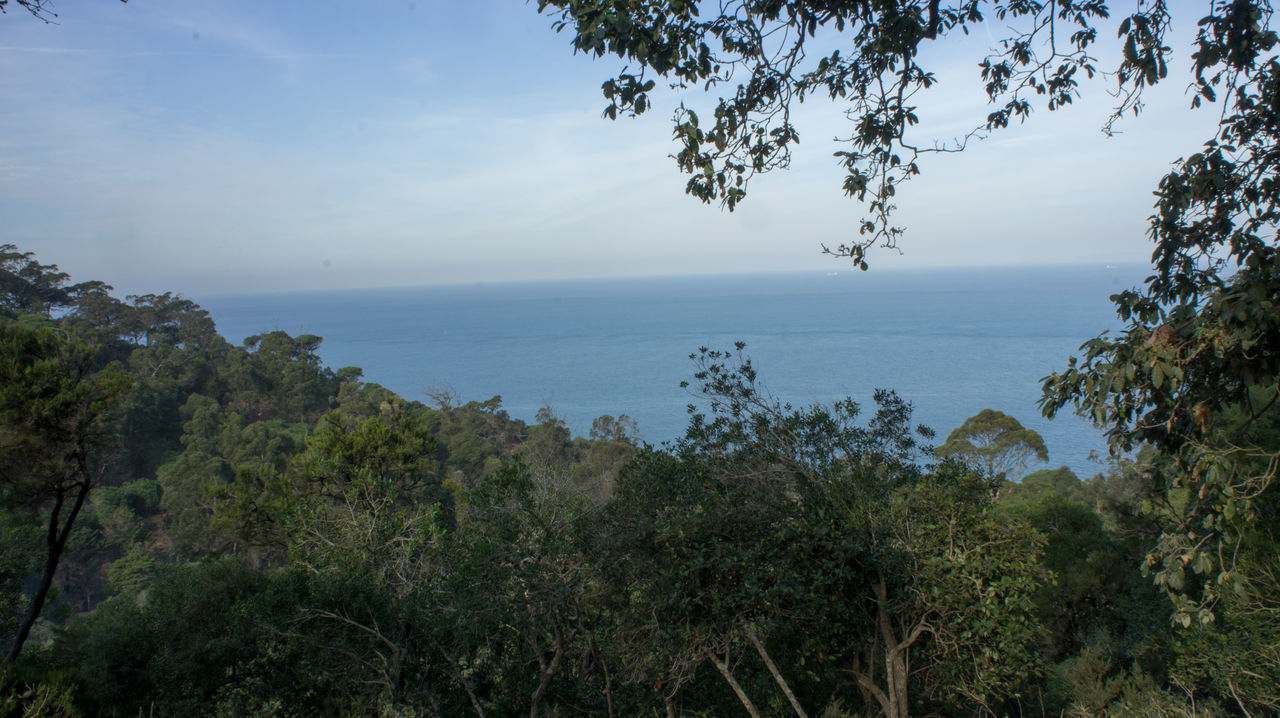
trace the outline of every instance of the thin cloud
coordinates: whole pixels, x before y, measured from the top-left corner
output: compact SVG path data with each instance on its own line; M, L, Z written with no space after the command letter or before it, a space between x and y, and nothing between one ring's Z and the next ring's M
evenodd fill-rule
M292 67L311 59L337 57L334 53L313 51L301 49L295 41L283 34L246 21L236 20L205 13L193 20L188 12L183 15L169 14L163 18L167 24L190 36L193 42L204 44L223 45L238 49L248 54Z
M40 54L79 55L90 55L93 51L83 48L51 47L0 45L0 51L5 52Z

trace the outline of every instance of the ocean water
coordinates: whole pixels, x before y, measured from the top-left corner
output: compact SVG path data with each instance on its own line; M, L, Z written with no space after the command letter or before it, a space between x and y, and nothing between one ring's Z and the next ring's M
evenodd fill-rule
M743 340L768 392L798 405L852 397L870 411L875 388L892 388L914 405L914 420L936 429L939 443L964 419L989 406L1012 415L1044 436L1051 456L1048 467L1066 465L1086 477L1102 468L1088 458L1091 451L1106 452L1101 432L1074 414L1047 421L1039 414L1040 379L1063 366L1084 340L1119 325L1107 297L1139 283L1146 273L1143 267L1058 267L809 273L549 282L195 297L231 341L272 330L321 335L320 356L332 367L360 366L366 379L418 400L446 390L464 402L500 395L510 415L531 422L539 408L548 404L577 434L585 434L596 415L626 414L637 420L644 439L656 445L680 436L687 422L686 406L694 399L678 385L694 372L688 356L702 346L726 349Z

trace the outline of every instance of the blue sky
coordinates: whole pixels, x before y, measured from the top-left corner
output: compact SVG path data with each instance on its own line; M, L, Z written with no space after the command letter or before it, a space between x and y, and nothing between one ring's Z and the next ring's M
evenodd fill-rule
M125 292L211 293L517 280L787 270L849 271L846 264L818 252L853 236L863 208L842 196L832 137L849 133L838 104L807 102L797 114L802 141L791 171L756 179L746 202L733 215L686 197L672 159L669 117L679 97L662 95L655 110L636 120L603 121L599 86L620 64L573 55L567 37L522 0L425 0L373 3L150 0L62 0L56 24L43 24L15 9L0 19L0 238L59 265L77 280L103 279ZM1155 183L1176 157L1194 152L1211 133L1215 111L1187 112L1185 47L1198 14L1175 11L1175 60L1170 80L1149 94L1147 111L1109 139L1098 132L1111 102L1104 79L1085 87L1086 100L1063 112L1038 112L1028 124L995 135L960 154L926 158L923 174L900 194L903 253L874 253L872 271L932 266L1067 263L1143 263L1150 257L1145 231ZM975 65L1001 26L938 49L939 84L921 100L922 135L960 135L987 115ZM685 102L705 106L709 99L693 94Z

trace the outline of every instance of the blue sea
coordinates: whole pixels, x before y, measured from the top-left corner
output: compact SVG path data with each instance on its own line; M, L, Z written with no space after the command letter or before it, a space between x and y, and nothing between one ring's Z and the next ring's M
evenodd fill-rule
M1088 460L1091 450L1106 454L1101 431L1073 414L1046 421L1037 409L1041 378L1061 368L1084 340L1119 327L1108 296L1140 283L1148 271L1142 267L1079 266L780 274L519 283L195 297L231 341L272 330L322 335L321 357L332 367L363 367L365 379L417 400L445 391L464 402L500 395L508 413L531 423L540 407L547 405L578 434L586 434L595 416L625 414L637 420L644 440L656 445L680 436L687 422L686 406L694 399L678 385L694 371L689 355L702 346L725 349L742 340L769 392L798 406L851 396L870 411L875 388L891 388L913 403L916 421L936 429L939 443L966 418L989 406L1012 415L1045 437L1052 467L1067 465L1084 478L1100 471L1101 464Z

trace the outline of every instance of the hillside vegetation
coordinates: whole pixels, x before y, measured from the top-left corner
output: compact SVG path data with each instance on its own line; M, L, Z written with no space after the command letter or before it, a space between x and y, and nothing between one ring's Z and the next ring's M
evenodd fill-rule
M1234 559L1242 574L1199 621L1171 620L1204 573L1188 564L1171 603L1167 574L1143 563L1181 525L1193 497L1187 490L1157 493L1177 464L1150 447L1085 481L1065 469L1034 472L1015 484L1005 475L1044 449L1037 436L995 411L973 417L934 455L932 431L912 425L910 403L885 390L865 409L848 399L829 406L791 407L764 393L743 346L698 351L689 389L699 403L683 439L663 449L639 445L634 421L600 416L588 437L575 437L547 410L530 426L503 413L500 400L424 405L362 380L358 368L329 369L319 360L320 337L271 332L232 345L195 303L171 294L115 298L101 281L79 283L13 246L4 246L0 292L0 465L3 495L0 612L9 652L0 698L11 715L825 715L1260 715L1276 713L1280 642L1275 601L1275 522L1270 493L1256 496ZM1255 440L1276 445L1275 422L1254 422Z

